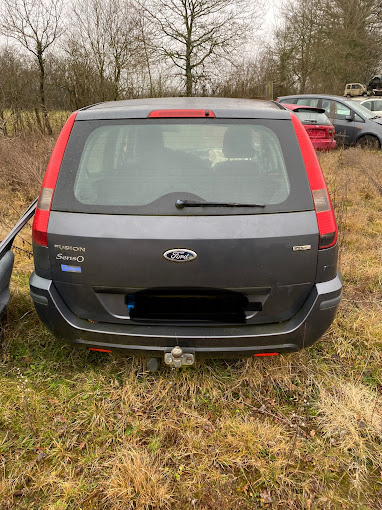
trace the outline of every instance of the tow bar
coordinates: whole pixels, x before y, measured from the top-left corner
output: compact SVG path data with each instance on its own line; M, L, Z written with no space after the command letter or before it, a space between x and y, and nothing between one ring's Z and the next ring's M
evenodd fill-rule
M165 353L164 358L164 363L173 368L180 368L183 366L189 366L193 365L195 361L195 355L189 352L183 352L182 348L178 346L175 346L170 353Z

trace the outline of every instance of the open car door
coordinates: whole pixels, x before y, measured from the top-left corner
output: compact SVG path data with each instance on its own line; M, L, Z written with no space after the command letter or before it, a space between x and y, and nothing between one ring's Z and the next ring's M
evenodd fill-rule
M9 285L13 267L14 256L11 247L16 236L35 213L37 199L35 199L21 217L8 235L0 243L0 317L8 304L10 295L9 290Z

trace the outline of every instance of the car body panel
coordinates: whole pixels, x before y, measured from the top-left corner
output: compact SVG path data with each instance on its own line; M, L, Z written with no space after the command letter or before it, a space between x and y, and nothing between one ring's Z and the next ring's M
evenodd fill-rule
M375 75L369 83L367 87L368 92L373 95L377 96L381 96L382 94L382 75Z
M23 214L11 231L0 243L0 317L8 304L10 296L9 291L9 285L13 267L14 257L11 248L14 240L17 235L34 214L36 208L37 200L36 198Z
M159 356L178 345L185 350L195 352L198 357L240 357L251 356L259 352L292 352L311 345L327 330L333 320L342 295L342 281L339 274L331 280L315 284L299 312L287 321L276 324L260 324L237 326L213 327L175 326L97 323L79 318L70 310L56 289L52 280L44 279L33 273L30 280L31 295L40 318L56 336L88 348L119 350L131 355L143 354L149 356Z
M1 316L8 304L10 298L9 285L13 267L14 257L13 252L9 249L0 260L0 316Z
M310 104L326 110L328 116L335 128L335 137L337 142L346 146L354 145L363 137L369 135L377 139L381 148L382 146L382 118L371 118L369 110L366 117L363 113L359 113L357 106L358 102L354 102L351 100L346 100L341 96L313 94L282 96L277 99L277 102L293 104ZM350 109L351 118L347 119L347 113Z
M121 101L113 101L90 106L80 110L76 117L76 122L84 120L138 119L146 119L152 111L158 110L171 109L182 110L193 109L212 110L216 118L235 118L290 119L290 116L281 108L277 104L272 102L249 99L222 98L216 97L180 97L176 98L155 98L137 99Z
M40 318L55 335L85 347L159 356L177 345L201 357L236 357L271 351L290 352L310 345L324 333L332 321L341 296L342 282L337 270L337 245L319 251L320 232L311 189L292 114L276 103L220 98L156 98L98 104L79 111L66 147L50 207L46 247L34 244L35 270L30 280L30 292ZM178 166L178 174L187 176L175 190L159 187L159 195L149 195L151 202L135 201L135 191L155 190L158 182L169 179L167 154L190 154L188 144L181 145L182 124L193 126L196 142L201 136L203 143L192 147L192 165L199 159L208 162L208 170L214 178L210 181L202 181L200 196L189 184L199 183L199 168ZM267 187L262 188L263 176L281 180L280 166L274 167L271 156L280 153L288 173L288 195L273 202L266 198ZM141 156L154 149L142 135L145 124L162 134L160 145L165 164L152 159L150 165L134 166ZM239 154L223 145L232 125L241 128L240 133L250 132L249 147ZM190 108L198 109L203 120L158 120L161 114L172 117L171 109L177 110L175 117L187 116ZM210 183L227 193L220 204L203 193L205 183L214 191ZM96 135L111 132L115 143L102 146ZM199 206L177 207L177 202L192 202L186 193L200 198ZM263 137L263 131L273 133L278 153ZM104 194L110 177L123 191L112 189ZM82 167L85 176L84 195L79 194ZM269 164L251 166L260 160L263 152ZM214 128L221 134L205 144ZM243 138L235 138L234 148L242 147ZM167 145L174 132L178 145ZM253 202L239 202L242 196L252 197ZM234 203L225 203L238 190ZM187 258L172 259L171 254L180 254ZM137 141L144 141L144 149L138 149ZM309 140L299 123L305 142ZM316 157L310 143L307 148ZM220 150L219 159L212 158Z
M315 211L265 215L181 217L155 216L101 215L52 211L48 234L51 273L56 287L67 304L77 316L89 319L113 322L131 322L125 297L146 288L174 288L178 287L219 288L235 290L247 296L250 302L262 302L262 310L256 313L249 311L247 315L247 323L260 322L275 322L289 319L298 309L306 298L315 282L318 246L318 231ZM192 249L197 255L196 260L186 264L174 264L164 258L163 253L172 248ZM310 245L307 251L292 251L295 245ZM73 271L62 270L63 265L79 268Z
M367 96L369 93L364 85L359 83L350 83L345 85L344 96L348 97L357 96Z
M307 130L308 133L311 138L312 143L315 149L321 151L326 151L337 148L336 147L337 143L335 139L320 139L315 137L311 137L311 133Z
M335 129L328 119L328 124L323 125L319 124L305 123L300 117L300 119L306 130L313 145L316 150L328 150L336 148L336 141L334 138ZM286 104L280 103L285 107L291 110L295 113L307 111L322 113L327 112L322 108L320 108L302 105L297 105L285 103Z
M360 104L368 109L377 115L382 116L382 99L373 98L369 98L369 99L361 101Z

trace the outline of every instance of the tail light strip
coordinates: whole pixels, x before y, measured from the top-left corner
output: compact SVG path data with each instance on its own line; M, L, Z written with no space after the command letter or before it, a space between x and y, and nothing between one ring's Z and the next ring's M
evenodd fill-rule
M214 112L210 110L198 109L169 109L165 110L154 110L149 113L148 118L201 118L206 117L215 118Z
M319 231L319 249L328 248L335 245L337 238L337 227L334 213L323 174L314 149L312 144L306 131L302 124L295 114L291 113L291 117L301 151L307 174L312 194L317 220Z
M55 188L61 164L64 154L73 126L76 116L78 112L73 112L65 124L56 142L45 173L35 214L32 230L32 235L34 242L42 246L47 246L47 231L51 206Z

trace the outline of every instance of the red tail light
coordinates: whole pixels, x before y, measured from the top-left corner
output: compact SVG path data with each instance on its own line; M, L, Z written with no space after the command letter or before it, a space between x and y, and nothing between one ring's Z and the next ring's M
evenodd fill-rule
M301 151L304 163L306 168L312 194L317 220L319 231L319 249L328 248L336 244L337 238L337 227L333 209L328 192L324 177L314 149L307 133L297 116L292 113L291 116L294 127Z
M32 230L32 235L34 242L42 246L47 246L47 231L51 206L54 192L61 164L66 147L75 119L77 112L73 112L65 124L57 140L48 164L43 181L36 210Z
M273 356L280 354L276 352L270 352L268 353L258 353L253 355L254 357L258 357Z
M90 348L87 350L101 352L112 353L112 350L102 349L94 348Z
M170 109L166 110L154 110L149 113L148 118L178 118L185 117L183 118L208 117L215 118L214 112L210 110L198 109L175 109L171 110Z

